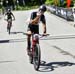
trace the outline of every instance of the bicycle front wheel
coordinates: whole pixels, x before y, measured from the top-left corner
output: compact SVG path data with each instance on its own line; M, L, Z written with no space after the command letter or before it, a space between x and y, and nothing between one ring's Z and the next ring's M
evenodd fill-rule
M11 24L7 26L8 35L9 33L10 35L11 25Z
M38 70L40 66L41 54L40 48L39 44L36 44L34 47L34 52L33 59L33 63L35 70Z

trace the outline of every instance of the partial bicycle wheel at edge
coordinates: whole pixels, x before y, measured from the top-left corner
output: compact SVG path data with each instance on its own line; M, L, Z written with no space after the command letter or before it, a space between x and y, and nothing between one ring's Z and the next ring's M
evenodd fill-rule
M34 54L33 59L33 63L35 70L38 70L40 66L41 56L41 52L39 44L36 44L34 47Z

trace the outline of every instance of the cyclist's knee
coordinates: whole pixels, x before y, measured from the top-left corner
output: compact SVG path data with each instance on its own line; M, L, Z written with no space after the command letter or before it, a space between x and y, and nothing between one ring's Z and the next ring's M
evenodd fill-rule
M27 34L30 35L32 34L31 31L28 31Z

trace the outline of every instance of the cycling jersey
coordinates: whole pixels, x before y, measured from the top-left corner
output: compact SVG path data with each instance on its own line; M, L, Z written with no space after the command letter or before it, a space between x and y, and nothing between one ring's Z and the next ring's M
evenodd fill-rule
M36 24L34 25L30 23L29 22L28 31L30 30L32 33L37 33L38 35L39 31L39 24ZM46 24L45 17L44 15L41 15L40 20L38 21L40 21L45 24ZM33 12L31 15L30 19L32 19L32 20L36 18L37 14L37 12Z
M7 15L7 19L12 19L12 15L14 15L10 12L11 13L7 12L6 15Z
M46 24L45 17L44 15L41 15L40 20L42 23ZM37 15L37 12L33 12L31 15L31 18L29 19L35 19Z

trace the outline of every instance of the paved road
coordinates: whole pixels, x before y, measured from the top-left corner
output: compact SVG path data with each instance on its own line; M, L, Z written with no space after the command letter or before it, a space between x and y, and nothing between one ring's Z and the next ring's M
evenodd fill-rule
M46 12L45 15L46 15L47 23L47 29L48 27L47 31L50 35L50 36L46 38L40 39L41 55L41 63L42 63L38 72L34 70L34 69L33 65L29 63L29 59L27 55L26 48L26 36L22 33L26 32L27 28L27 23L26 21L30 15L30 14L32 11L20 11L16 12L13 12L16 18L16 21L13 21L13 25L11 31L11 35L8 35L6 28L6 23L7 25L6 21L3 20L3 17L0 21L0 74L75 74L75 29L74 27L70 25L70 23L52 14ZM40 22L40 31L42 34L42 26Z

